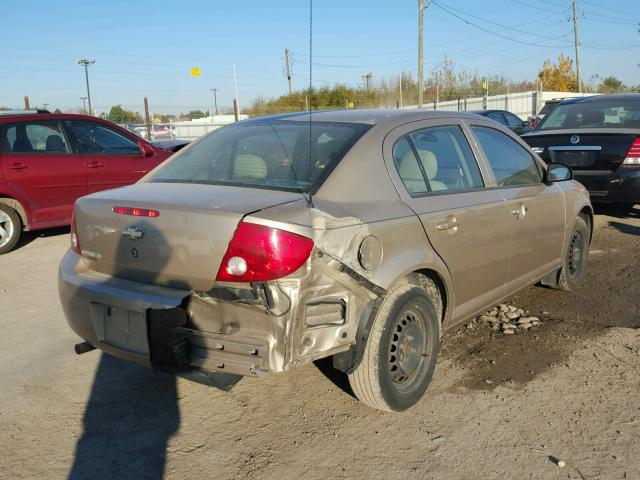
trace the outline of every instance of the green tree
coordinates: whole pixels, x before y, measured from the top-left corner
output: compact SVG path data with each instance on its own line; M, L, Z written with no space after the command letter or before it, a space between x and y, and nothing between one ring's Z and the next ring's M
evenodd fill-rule
M125 110L121 105L112 106L108 114L103 114L102 117L112 122L121 124L132 123L142 123L142 116L138 112L130 111Z
M190 120L198 119L206 117L207 115L206 113L200 110L193 110L188 113L188 116Z
M620 92L626 88L623 82L614 76L605 77L598 87L598 91L603 93L607 93Z

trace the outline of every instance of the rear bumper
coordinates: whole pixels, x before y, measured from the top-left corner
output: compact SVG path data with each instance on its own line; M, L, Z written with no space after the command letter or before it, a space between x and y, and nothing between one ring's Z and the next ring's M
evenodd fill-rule
M69 250L60 264L58 279L60 300L69 325L81 337L94 346L116 357L162 368L197 369L238 374L247 376L288 370L291 365L299 365L346 350L354 343L360 319L369 312L376 295L351 276L340 271L340 264L326 255L315 258L315 266L299 269L298 276L267 283L237 288L233 285L217 287L206 293L156 286L114 277L89 270L80 256Z
M149 285L116 278L87 270L78 255L69 250L59 266L58 284L61 303L69 325L75 333L96 347L114 356L146 365L173 370L186 370L198 368L208 371L219 371L247 376L269 371L282 369L282 359L270 354L274 352L275 338L269 336L267 332L254 331L252 336L246 336L246 331L240 328L242 335L212 329L213 333L198 330L189 320L190 302L195 309L203 307L191 301L193 292ZM226 304L227 313L233 316L233 310L242 309L239 305Z
M619 168L615 171L579 170L574 170L574 177L587 188L590 194L592 202L627 203L640 203L640 169L633 169Z

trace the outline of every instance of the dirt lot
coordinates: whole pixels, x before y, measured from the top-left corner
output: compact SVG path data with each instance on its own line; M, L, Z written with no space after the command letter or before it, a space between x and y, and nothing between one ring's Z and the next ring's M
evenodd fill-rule
M151 478L288 478L555 479L640 479L640 208L603 209L597 217L590 269L585 286L573 294L531 287L510 300L533 315L547 310L551 319L523 334L504 336L481 324L450 333L443 342L439 366L427 397L411 411L400 415L382 414L359 403L343 390L345 379L330 372L325 364L307 366L282 375L258 379L217 378L218 388L208 387L114 359L96 352L75 356L72 346L78 341L66 325L57 298L56 267L68 244L68 231L60 230L29 236L19 249L0 258L0 322L0 478ZM558 468L557 458L567 464Z

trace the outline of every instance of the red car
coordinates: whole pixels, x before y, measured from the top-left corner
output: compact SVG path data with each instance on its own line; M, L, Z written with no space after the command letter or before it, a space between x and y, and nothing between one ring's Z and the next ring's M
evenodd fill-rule
M70 224L73 206L77 198L94 192L132 184L172 154L155 146L110 122L91 116L67 114L53 114L43 111L21 111L17 112L0 112L0 255L9 252L16 244L22 231L45 229Z

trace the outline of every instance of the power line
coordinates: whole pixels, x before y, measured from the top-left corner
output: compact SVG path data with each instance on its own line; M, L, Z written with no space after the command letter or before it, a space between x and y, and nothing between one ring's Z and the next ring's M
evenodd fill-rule
M476 24L464 18L435 1L431 2L445 12L454 17L469 25L486 32L492 35L511 41L525 45L531 46L540 47L566 48L566 45L546 45L530 42L528 42L509 37L493 31Z
M640 16L640 13L634 12L625 11L621 10L611 7L608 4L606 7L590 1L584 0L582 0L583 3L588 4L601 9L609 11L616 12L628 15L636 16Z

